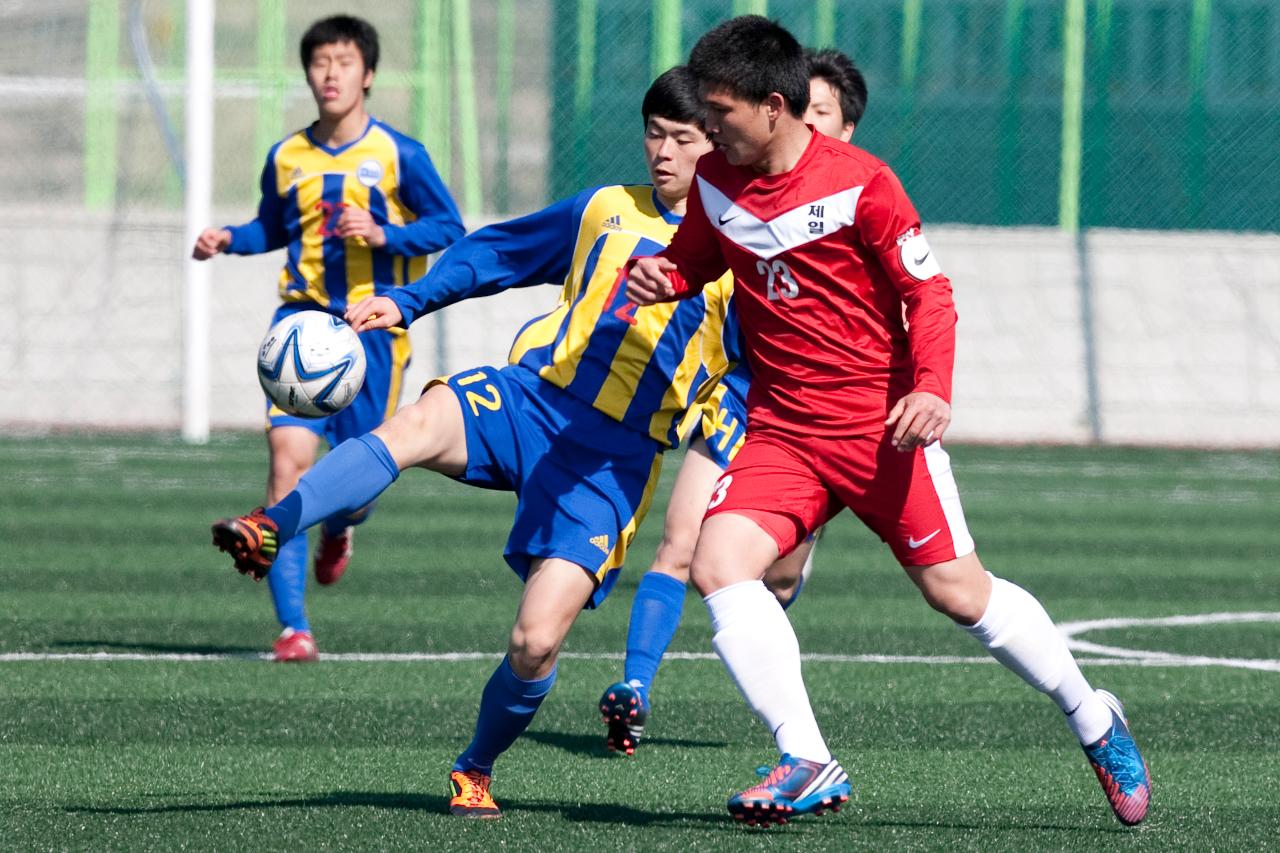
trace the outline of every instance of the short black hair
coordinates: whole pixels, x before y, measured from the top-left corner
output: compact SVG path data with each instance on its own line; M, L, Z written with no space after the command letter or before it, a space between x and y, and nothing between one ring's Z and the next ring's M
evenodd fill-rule
M865 79L853 61L845 53L833 48L819 50L810 49L805 52L810 79L820 78L829 84L838 95L844 123L858 124L865 111L868 95Z
M689 57L689 68L699 83L726 87L739 97L755 103L763 103L771 92L782 94L792 115L798 118L803 116L809 102L809 75L803 49L793 35L778 23L756 14L733 18L720 24L702 36L695 45Z
M309 67L314 50L319 46L345 42L349 42L355 45L362 57L366 71L376 71L379 55L379 41L377 32L373 25L361 18L347 15L336 15L316 21L307 30L303 36L300 45L300 58L304 70Z
M662 74L651 84L644 97L641 110L643 121L647 125L650 118L655 116L679 123L695 125L705 132L706 106L699 96L697 81L686 66L675 66Z

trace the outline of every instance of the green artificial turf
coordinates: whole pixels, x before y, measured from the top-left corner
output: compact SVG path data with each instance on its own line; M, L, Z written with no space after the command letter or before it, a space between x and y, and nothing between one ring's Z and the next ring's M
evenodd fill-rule
M1087 676L1121 696L1154 775L1153 808L1140 830L1125 830L1111 817L1092 774L1052 704L993 663L808 662L804 674L828 741L853 778L854 796L844 811L765 831L737 826L723 809L725 799L776 758L772 742L714 659L670 660L659 674L647 737L633 758L606 755L595 703L602 688L620 675L623 649L630 596L657 543L664 501L657 501L618 586L603 609L583 614L567 643L557 685L527 733L498 763L494 792L506 815L498 822L467 822L446 816L448 767L470 737L480 690L504 648L520 586L500 557L514 499L417 471L404 475L359 534L356 558L340 585L309 592L309 612L323 653L488 653L482 659L268 664L249 655L267 650L276 631L265 587L238 576L209 544L208 522L260 503L266 456L260 435L221 435L200 449L155 436L0 438L0 654L141 654L141 660L0 659L0 847L19 849L808 849L1262 849L1280 837L1280 672L1235 667L1084 663ZM1280 458L1275 454L1080 448L956 448L950 450L971 528L987 567L1035 591L1060 623L1091 619L1280 610ZM972 639L926 608L881 544L847 514L834 521L818 548L815 574L790 616L808 653L982 657ZM1262 661L1280 659L1280 621L1178 626L1135 624L1086 632L1080 638L1122 649ZM691 593L673 650L707 654L711 647L705 609ZM216 660L180 661L149 657L167 653L216 655Z

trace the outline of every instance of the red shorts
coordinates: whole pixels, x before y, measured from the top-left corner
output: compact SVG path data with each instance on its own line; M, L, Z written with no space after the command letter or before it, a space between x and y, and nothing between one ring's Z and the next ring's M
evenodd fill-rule
M890 433L835 439L805 437L803 442L772 430L748 434L746 442L717 484L705 516L731 512L751 519L776 541L781 556L791 552L802 539L847 507L887 543L903 566L925 566L953 560L974 550L947 455L938 443L911 453L901 453L889 444Z

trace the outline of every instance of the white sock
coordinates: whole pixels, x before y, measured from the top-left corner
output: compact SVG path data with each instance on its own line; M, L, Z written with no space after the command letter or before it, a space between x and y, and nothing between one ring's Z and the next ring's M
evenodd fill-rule
M827 764L831 756L816 722L802 678L799 646L794 632L781 606L762 581L747 581L722 588L704 599L710 613L714 648L748 703L773 733L780 752Z
M1050 696L1066 714L1068 724L1082 744L1094 743L1109 730L1112 720L1111 711L1096 694L1084 676L1062 637L1038 600L1027 591L1007 581L992 575L992 592L986 611L977 624L965 628L1000 662L1038 690Z

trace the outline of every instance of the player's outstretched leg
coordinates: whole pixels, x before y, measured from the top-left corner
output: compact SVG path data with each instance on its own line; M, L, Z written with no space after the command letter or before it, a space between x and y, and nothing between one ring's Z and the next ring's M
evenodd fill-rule
M825 763L801 759L784 754L777 766L770 771L760 783L734 795L728 800L727 808L734 818L751 826L767 826L773 824L784 824L792 818L807 814L821 815L826 811L838 812L842 804L848 801L851 791L847 774L834 758Z
M265 509L259 508L247 515L218 521L213 526L214 543L222 550L231 554L239 571L261 579L269 572L278 547L317 522L340 513L349 513L370 503L396 480L400 470L387 447L377 435L369 434L342 443L324 457L302 477L296 488L277 504Z
M1126 825L1136 825L1144 819L1149 806L1151 783L1147 766L1129 731L1128 723L1119 700L1107 690L1097 690L1096 694L1112 712L1112 724L1108 732L1094 743L1083 745L1084 752L1097 776L1115 816Z
M293 490L275 504L257 513L217 522L214 526L215 544L235 557L237 568L260 579L268 573L277 546L325 519L354 513L369 505L398 478L401 467L422 466L455 477L464 473L467 459L464 429L460 405L453 391L445 386L433 386L414 404L404 407L372 433L342 442L305 473ZM257 516L265 516L274 527L271 542L256 542L254 532L241 529L253 525L235 524L252 519L259 529L265 527Z

